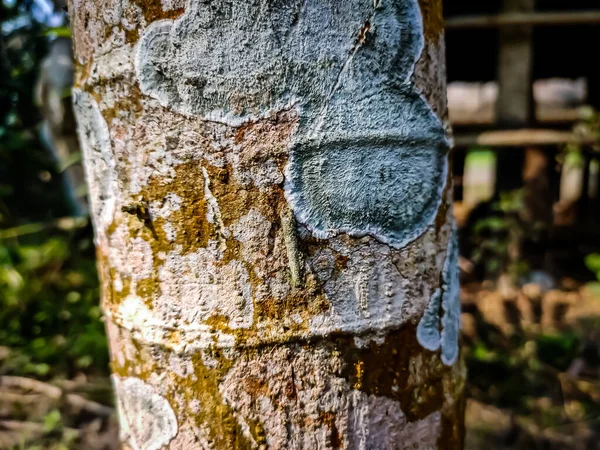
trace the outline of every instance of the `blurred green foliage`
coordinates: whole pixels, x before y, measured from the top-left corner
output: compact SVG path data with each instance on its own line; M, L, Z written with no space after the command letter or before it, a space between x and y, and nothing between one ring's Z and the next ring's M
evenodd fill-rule
M588 269L593 272L596 278L595 282L588 283L588 287L590 288L591 292L595 294L600 297L600 254L596 253L593 253L586 256L585 260L585 264Z
M593 253L586 256L585 261L586 267L595 274L596 278L600 281L600 254L596 253Z
M41 62L47 51L49 39L44 32L46 25L35 20L33 12L35 2L22 0L9 3L0 2L0 106L0 226L7 227L26 222L45 220L66 215L69 207L65 204L61 179L56 166L55 159L43 146L39 136L41 117L34 101L35 86Z
M517 280L529 271L529 267L526 261L520 256L520 246L525 233L525 229L520 218L519 214L523 207L523 189L507 192L500 192L495 200L489 204L485 215L477 219L474 223L465 239L468 239L472 250L469 256L472 262L484 268L484 278L494 279L503 273L507 273Z
M98 285L91 241L85 230L69 236L64 233L41 239L33 239L31 243L11 241L0 243L0 342L9 347L13 356L4 363L3 370L47 376L50 370L72 372L78 369L89 369L93 366L101 370L107 370L107 347L98 300Z
M479 339L464 346L464 351L469 372L468 396L488 404L492 404L509 410L513 413L534 420L545 429L574 422L566 405L575 399L584 418L600 426L600 404L596 401L600 393L595 386L587 392L581 392L573 387L567 373L573 361L585 359L586 348L584 344L589 337L589 329L556 331L552 333L529 331L515 334L508 338L489 329Z
M35 10L37 2L24 0L0 1L0 182L0 346L6 350L0 358L0 373L33 374L44 377L59 375L71 376L80 371L108 373L107 345L99 305L99 293L91 226L73 220L72 226L61 226L68 211L61 175L54 158L43 146L39 136L40 117L34 101L35 85L40 64L52 36L65 34L65 27L49 27Z

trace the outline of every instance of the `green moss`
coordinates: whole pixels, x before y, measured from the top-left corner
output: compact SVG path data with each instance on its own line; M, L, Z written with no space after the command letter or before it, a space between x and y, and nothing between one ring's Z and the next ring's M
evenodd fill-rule
M147 382L153 373L158 373L160 370L152 350L152 346L148 346L134 338L128 330L121 329L122 335L120 336L122 344L121 349L131 346L135 348L135 352L128 352L127 357L123 364L119 364L117 358L112 358L111 365L111 372L116 375L122 378L129 377L135 377Z
M177 417L189 417L200 428L208 427L209 434L208 438L211 444L211 448L218 450L249 450L253 448L251 441L245 436L236 418L232 409L224 400L219 390L219 384L222 379L231 368L232 362L218 350L213 350L210 356L217 361L216 367L212 368L206 366L200 353L190 355L195 374L186 378L178 377L171 387L177 390L170 393L167 397L171 405L178 409ZM257 442L261 441L258 424L249 424L254 437ZM183 395L184 399L183 407L176 399ZM192 405L194 404L200 405L195 410Z
M146 279L136 281L136 286L135 290L136 295L140 297L143 301L146 306L149 310L154 310L154 299L156 294L157 298L160 294L160 290L159 281L155 278L144 278Z

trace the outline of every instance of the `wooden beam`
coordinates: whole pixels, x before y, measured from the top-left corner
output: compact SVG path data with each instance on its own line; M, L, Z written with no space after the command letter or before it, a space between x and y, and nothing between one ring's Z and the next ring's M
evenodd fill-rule
M445 23L445 29L467 29L482 28L486 29L520 25L525 26L549 26L582 25L600 25L600 10L590 10L588 11L557 12L506 13L493 15L463 16L458 16L446 18Z
M594 137L582 137L568 131L561 131L545 129L522 129L518 130L506 130L488 131L480 133L458 134L454 137L454 147L471 147L475 146L490 147L517 147L540 146L549 146L564 145L569 143L573 143L583 145L593 145L599 143Z

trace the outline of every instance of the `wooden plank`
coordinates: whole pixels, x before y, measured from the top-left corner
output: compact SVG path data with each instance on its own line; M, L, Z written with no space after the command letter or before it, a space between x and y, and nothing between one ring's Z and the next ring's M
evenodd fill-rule
M454 147L471 147L475 146L488 147L517 147L540 146L550 146L565 145L569 143L573 143L583 145L593 145L599 143L594 137L582 137L568 131L561 131L546 129L521 129L519 130L504 130L488 131L480 133L476 133L458 134L454 136Z
M446 18L445 23L445 28L449 30L456 29L497 28L511 26L556 26L579 25L600 25L600 11L596 10L590 10L588 11L557 12L506 13L493 15L463 16L458 16Z

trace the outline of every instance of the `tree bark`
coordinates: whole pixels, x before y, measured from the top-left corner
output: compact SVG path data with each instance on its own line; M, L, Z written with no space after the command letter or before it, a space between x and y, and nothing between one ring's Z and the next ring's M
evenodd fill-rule
M105 311L124 447L134 449L342 449L462 448L464 369L457 354L460 310L448 159L441 8L440 0L265 0L199 1L72 0L70 6L77 70L74 99L89 185Z

